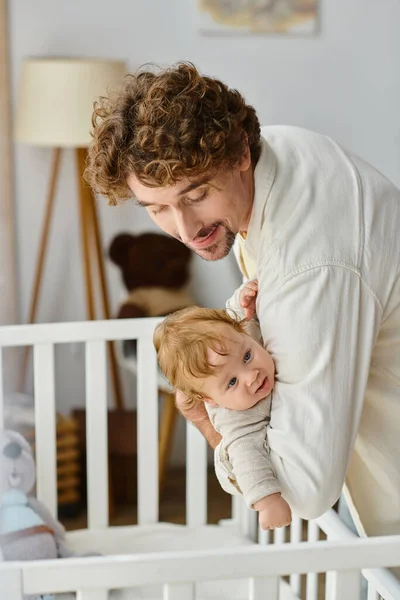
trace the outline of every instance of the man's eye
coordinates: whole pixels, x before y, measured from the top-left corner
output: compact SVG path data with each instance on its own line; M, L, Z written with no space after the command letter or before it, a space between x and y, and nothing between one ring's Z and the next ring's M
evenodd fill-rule
M163 206L159 207L159 208L155 210L153 209L152 211L153 215L157 215L165 211L167 207L168 206Z
M244 362L247 363L251 358L251 352L249 349L245 354L244 358Z
M233 377L229 382L228 384L228 388L230 388L235 386L237 382L237 378L235 377Z
M199 197L195 198L191 198L189 199L191 203L198 203L202 201L206 198L208 194L208 190L205 190Z

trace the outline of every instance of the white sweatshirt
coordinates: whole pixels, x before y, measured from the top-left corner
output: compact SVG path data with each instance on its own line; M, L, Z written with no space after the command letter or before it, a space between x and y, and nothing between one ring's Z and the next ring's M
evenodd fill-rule
M257 312L264 341L276 364L277 380L274 390L268 439L271 459L285 498L299 517L312 518L322 514L333 505L340 495L345 478L353 503L350 508L360 531L371 535L400 533L400 192L382 175L359 158L349 154L329 138L299 128L278 126L262 128L263 147L255 172L255 200L245 243L247 255L254 258L255 269L251 271L251 259L246 264L249 278L258 278ZM228 305L240 311L238 292Z

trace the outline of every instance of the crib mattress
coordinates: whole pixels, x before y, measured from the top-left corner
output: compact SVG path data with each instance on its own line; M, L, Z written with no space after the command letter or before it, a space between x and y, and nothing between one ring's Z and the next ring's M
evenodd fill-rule
M189 527L164 523L160 523L152 525L121 527L112 527L102 530L81 530L67 533L67 544L75 553L97 552L103 555L147 553L155 552L214 549L249 545L253 543L239 533L235 527L227 526ZM204 582L196 585L196 600L248 600L248 580L239 580ZM163 600L163 591L161 585L150 585L120 590L111 590L109 596L110 600ZM293 600L294 597L286 583L282 581L280 595L281 600ZM75 600L75 594L58 594L56 600Z
M236 527L229 525L213 525L194 527L164 523L158 523L149 525L114 527L92 530L78 530L67 533L67 544L70 549L77 554L90 552L94 552L106 555L127 554L137 554L142 553L213 549L247 545L252 545L251 541L241 534Z

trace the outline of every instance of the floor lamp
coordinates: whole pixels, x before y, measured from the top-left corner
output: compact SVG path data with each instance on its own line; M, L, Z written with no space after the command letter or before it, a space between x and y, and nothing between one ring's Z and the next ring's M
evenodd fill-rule
M90 142L91 117L94 100L122 84L126 71L126 65L120 61L107 60L48 58L26 59L23 63L15 125L15 138L17 142L38 146L54 148L48 192L29 313L28 323L35 322L45 262L62 150L68 148L73 149L76 156L79 196L79 210L82 246L82 262L86 293L87 313L88 319L95 319L93 256L97 263L104 317L111 318L101 243L101 236L95 201L91 191L82 179L88 146ZM113 344L108 344L115 404L118 409L124 408L118 369ZM25 348L21 377L21 389L24 390L30 348Z

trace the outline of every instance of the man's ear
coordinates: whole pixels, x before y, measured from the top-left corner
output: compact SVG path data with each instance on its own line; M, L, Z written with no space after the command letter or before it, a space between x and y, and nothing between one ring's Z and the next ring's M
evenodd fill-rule
M240 171L247 171L249 168L251 164L251 155L250 148L248 142L247 136L246 134L246 138L245 143L246 141L245 151L240 161L239 166Z

